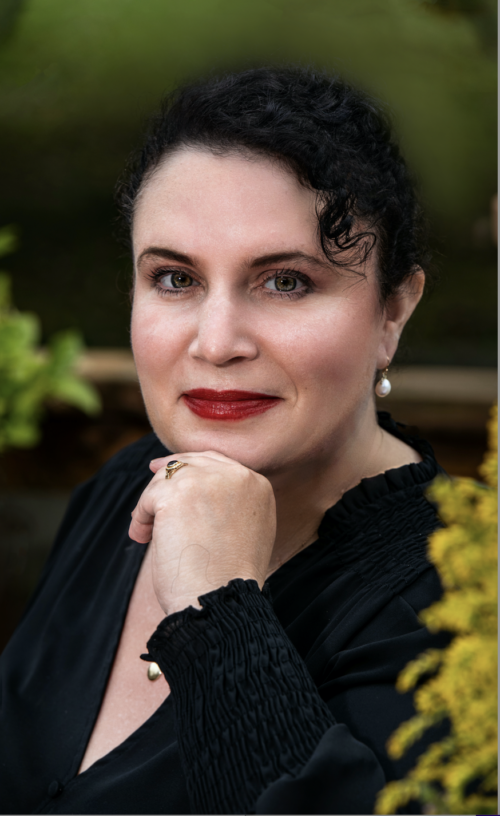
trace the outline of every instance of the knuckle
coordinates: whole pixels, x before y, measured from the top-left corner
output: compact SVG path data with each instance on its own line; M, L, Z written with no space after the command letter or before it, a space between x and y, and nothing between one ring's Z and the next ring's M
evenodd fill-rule
M272 494L273 492L271 484L267 478L261 474L257 474L257 482L262 492L265 493Z
M196 481L192 474L186 473L182 478L178 478L175 482L176 483L172 482L172 487L175 493L184 495L192 491L196 482Z

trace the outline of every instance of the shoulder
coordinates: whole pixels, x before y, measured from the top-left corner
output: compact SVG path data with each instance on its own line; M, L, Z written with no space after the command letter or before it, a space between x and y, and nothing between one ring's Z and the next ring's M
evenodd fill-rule
M361 587L387 589L397 593L410 584L430 566L427 556L427 539L441 524L436 508L426 497L427 484L401 483L401 473L390 471L380 477L375 477L345 496L343 503L325 514L320 530L320 535L331 542L329 554L337 569L346 570L356 573ZM409 465L404 475L410 482L416 465Z

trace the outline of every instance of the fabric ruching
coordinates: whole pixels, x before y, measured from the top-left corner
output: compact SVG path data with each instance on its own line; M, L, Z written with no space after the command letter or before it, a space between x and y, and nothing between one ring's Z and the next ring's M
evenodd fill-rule
M160 624L148 643L149 653L163 671L172 691L176 714L177 736L193 810L198 813L304 812L313 813L359 813L361 801L370 806L376 793L384 783L383 774L372 752L352 737L344 726L339 726L323 701L302 660L286 635L273 610L255 581L236 579L224 587L200 597L201 611L191 607L168 617ZM320 774L322 804L310 797ZM359 771L366 780L360 797Z

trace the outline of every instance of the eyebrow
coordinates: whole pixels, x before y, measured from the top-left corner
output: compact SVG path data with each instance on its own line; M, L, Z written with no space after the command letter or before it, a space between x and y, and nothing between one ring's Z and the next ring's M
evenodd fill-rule
M320 265L327 265L326 260L321 260L317 257L303 252L295 250L296 251L280 252L264 255L256 258L250 262L249 267L253 268L265 265L294 261L304 261L311 264Z
M158 247L151 246L146 249L138 256L137 262L138 266L145 257L150 256L162 257L168 260L172 260L176 262L194 266L194 261L190 256L173 250L168 248Z
M296 250L271 253L257 257L248 262L248 266L253 269L262 266L278 263L298 261L304 261L308 263L323 266L330 266L327 261L301 251ZM144 258L151 256L155 256L192 266L196 266L194 260L188 255L166 247L156 247L152 246L144 250L139 256L137 260L138 266Z

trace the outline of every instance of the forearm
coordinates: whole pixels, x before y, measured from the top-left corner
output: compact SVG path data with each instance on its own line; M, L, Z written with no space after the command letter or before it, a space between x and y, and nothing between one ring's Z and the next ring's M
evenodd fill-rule
M176 710L179 746L194 812L235 813L255 812L260 798L267 790L273 803L289 799L290 790L301 786L297 778L304 770L320 744L325 742L345 743L345 726L335 726L335 720L320 696L303 662L284 632L271 606L253 581L238 580L201 598L202 610L188 609L170 616L162 622L148 644L149 653L159 663L171 687ZM324 768L315 784L335 786L336 767ZM353 744L364 748L347 734L347 755ZM334 786L326 801L336 801ZM376 786L383 783L375 768ZM275 782L279 784L275 791L270 790ZM333 728L333 737L326 734ZM361 765L367 761L363 754Z

